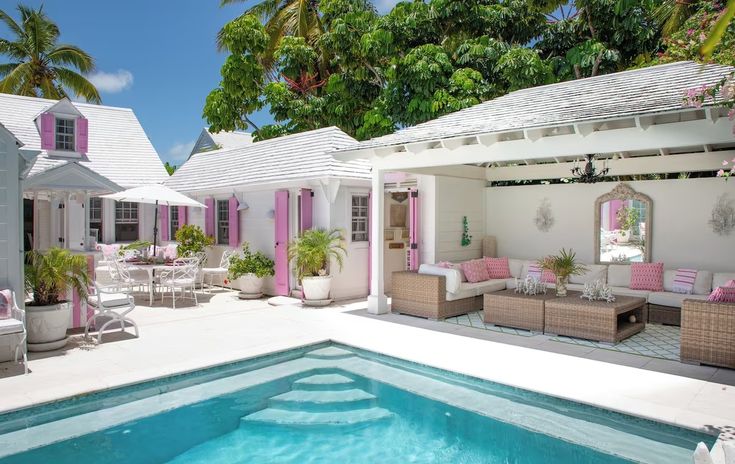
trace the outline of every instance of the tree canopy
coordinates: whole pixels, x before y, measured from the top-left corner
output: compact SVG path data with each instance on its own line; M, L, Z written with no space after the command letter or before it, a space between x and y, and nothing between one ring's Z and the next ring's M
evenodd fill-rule
M592 76L666 61L697 58L691 36L701 45L700 35L711 27L723 7L718 1L704 0L678 8L672 0L577 0L570 4L556 0L433 0L398 3L389 13L381 16L367 0L266 0L226 25L219 34L220 46L231 53L221 70L222 80L208 97L203 112L213 131L252 130L256 140L333 125L360 139L378 136L527 87ZM724 63L732 61L732 30L713 58ZM259 127L252 123L251 114L267 107L276 124Z

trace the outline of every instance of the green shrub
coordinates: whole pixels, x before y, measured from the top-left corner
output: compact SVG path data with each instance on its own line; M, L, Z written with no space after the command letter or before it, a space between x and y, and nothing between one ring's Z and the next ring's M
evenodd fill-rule
M274 261L269 258L260 251L254 253L250 250L248 242L244 242L242 246L242 253L231 256L229 260L230 264L229 269L229 279L233 280L247 274L254 274L256 277L261 278L274 275Z
M187 224L178 229L175 236L176 241L178 242L177 253L179 257L190 256L197 253L204 252L206 247L210 247L214 245L214 237L206 236L199 226Z

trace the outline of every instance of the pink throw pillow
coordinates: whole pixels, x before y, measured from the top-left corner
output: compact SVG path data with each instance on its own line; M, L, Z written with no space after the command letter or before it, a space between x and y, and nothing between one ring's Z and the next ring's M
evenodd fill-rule
M529 276L533 279L539 281L541 281L542 275L542 271L538 264L530 264L528 267L527 276Z
M484 258L488 273L488 274L491 279L506 279L511 278L511 275L509 267L508 258L506 257L498 258L488 257Z
M735 279L731 280L729 280L729 281L725 283L724 287L735 287Z
M439 262L435 265L438 267L449 269L452 268L452 263L447 261L441 261L443 262Z
M12 317L12 294L10 290L6 289L4 290L0 290L0 320L4 319L8 319Z
M714 302L718 302L735 303L735 286L728 286L724 287L719 287L715 288L713 292L708 296L708 301Z
M468 281L472 283L486 281L490 279L484 259L478 259L465 262L461 265L465 275Z
M541 281L545 283L555 283L556 281L556 277L554 273L552 271L548 270L543 270L542 272Z
M663 276L664 272L663 263L633 263L631 266L631 274L630 289L641 290L655 291L659 292L664 290L663 283Z

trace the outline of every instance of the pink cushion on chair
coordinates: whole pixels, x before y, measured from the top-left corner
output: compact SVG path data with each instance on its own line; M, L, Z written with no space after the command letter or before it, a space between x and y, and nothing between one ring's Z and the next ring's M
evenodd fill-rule
M719 287L715 288L713 292L708 296L708 301L714 302L718 302L735 303L735 286L727 286L723 287Z
M554 273L552 271L543 269L541 277L541 282L548 283L556 283L556 277Z
M660 292L664 290L663 283L663 276L664 272L663 263L633 263L631 266L631 274L630 289L639 290L644 290Z
M13 303L12 294L9 289L0 290L0 319L8 319L12 317L12 309Z
M508 259L507 257L496 258L490 257L483 257L488 271L489 279L506 279L511 278Z
M478 259L465 262L461 265L465 275L468 281L472 283L486 281L490 279L484 259Z

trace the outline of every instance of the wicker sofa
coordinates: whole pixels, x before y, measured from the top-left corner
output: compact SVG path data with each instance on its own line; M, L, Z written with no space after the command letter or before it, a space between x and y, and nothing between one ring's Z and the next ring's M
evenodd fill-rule
M684 299L681 314L681 338L680 357L683 362L701 364L707 364L735 369L735 304L729 303L720 303L689 299Z

